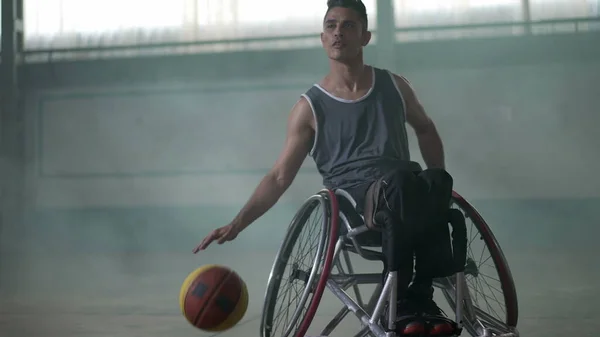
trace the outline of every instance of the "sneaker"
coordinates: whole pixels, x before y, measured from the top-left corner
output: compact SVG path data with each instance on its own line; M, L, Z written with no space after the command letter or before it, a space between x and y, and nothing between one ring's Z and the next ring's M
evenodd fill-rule
M445 314L432 299L427 299L423 300L402 300L397 302L397 306L395 330L398 336L452 336L457 334L457 328L455 323L451 320L447 318ZM388 306L386 306L381 322L384 328L387 329Z
M427 316L439 316L446 317L445 313L439 308L433 299L414 299L412 304L415 308L418 313Z
M421 314L427 323L430 336L448 336L452 335L456 333L456 324L452 321L446 317L445 313L442 311L432 299L427 299L413 303L418 307L417 311Z
M401 336L421 336L425 334L426 330L426 321L418 315L418 309L410 302L405 300L397 301L397 306L395 328L396 333ZM388 317L388 306L386 306L381 322L385 329L387 329Z

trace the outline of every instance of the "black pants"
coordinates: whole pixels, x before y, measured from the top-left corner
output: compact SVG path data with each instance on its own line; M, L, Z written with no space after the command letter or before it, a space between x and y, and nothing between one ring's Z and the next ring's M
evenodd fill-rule
M400 299L407 298L431 299L433 295L433 278L427 275L426 271L431 248L432 235L427 232L432 223L444 223L447 227L447 221L443 218L449 206L452 189L452 178L443 170L425 170L427 171L399 169L382 177L382 190L378 197L379 199L377 212L387 212L397 227L397 234L394 239L390 239L389 233L383 232L382 241L382 249L383 253L393 251L397 261L396 265L398 269L398 295ZM352 189L347 189L357 203L357 210L362 213L362 205L364 205L366 192L370 184L366 184ZM393 243L394 249L389 249Z

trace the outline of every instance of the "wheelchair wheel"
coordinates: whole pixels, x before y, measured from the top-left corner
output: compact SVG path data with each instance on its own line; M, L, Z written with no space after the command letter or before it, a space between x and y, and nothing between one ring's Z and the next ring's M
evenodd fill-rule
M306 200L294 217L289 227L282 244L277 254L269 276L264 302L261 325L261 337L304 337L316 312L331 271L338 229L337 216L331 216L338 213L337 201L331 191L324 190Z
M455 191L453 197L452 207L462 211L467 221L467 235L468 242L466 267L464 272L465 278L462 286L467 288L465 292L469 296L464 301L464 328L473 336L518 335L516 328L518 317L518 303L515 285L508 264L498 243L488 225L474 207ZM447 286L441 289L453 310L456 310L456 278L452 277L446 279ZM483 291L487 288L488 292Z

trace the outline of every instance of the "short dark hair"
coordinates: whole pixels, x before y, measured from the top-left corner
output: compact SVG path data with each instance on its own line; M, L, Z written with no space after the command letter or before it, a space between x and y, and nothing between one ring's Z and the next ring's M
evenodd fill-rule
M360 18L363 22L365 31L368 27L368 21L367 14L365 6L361 0L327 0L327 6L328 8L326 14L330 10L335 7L340 7L352 9L358 13Z

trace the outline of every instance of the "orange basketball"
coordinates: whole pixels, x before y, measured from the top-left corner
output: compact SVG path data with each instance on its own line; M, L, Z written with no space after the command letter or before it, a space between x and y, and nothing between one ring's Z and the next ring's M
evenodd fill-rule
M182 312L186 319L194 326L200 329L213 332L226 330L237 324L245 314L248 304L248 294L246 284L237 273L226 267L218 265L206 265L197 269L188 275L183 284L180 291L179 301Z

